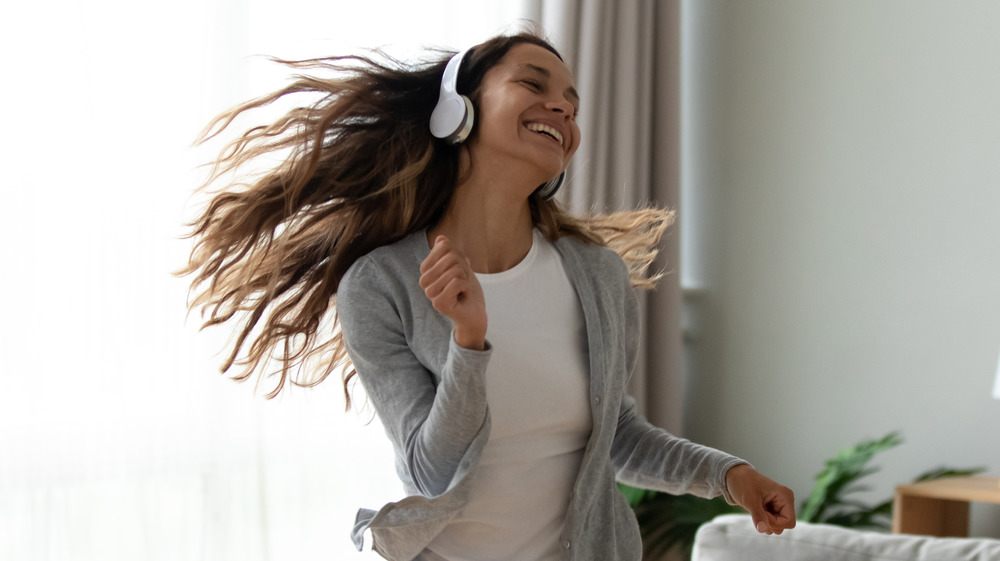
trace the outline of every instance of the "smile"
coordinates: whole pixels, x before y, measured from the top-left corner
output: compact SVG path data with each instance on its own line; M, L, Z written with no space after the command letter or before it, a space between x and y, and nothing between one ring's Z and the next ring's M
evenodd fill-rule
M540 123L527 123L526 128L534 132L547 135L555 140L561 145L563 144L563 135L557 130L551 126Z

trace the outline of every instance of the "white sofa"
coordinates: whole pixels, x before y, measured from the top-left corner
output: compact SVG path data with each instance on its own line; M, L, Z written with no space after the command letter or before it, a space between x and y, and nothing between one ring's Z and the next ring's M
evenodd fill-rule
M702 526L697 533L692 554L693 561L1000 561L1000 540L980 538L944 538L859 531L835 526L799 522L795 528L780 535L763 535L756 532L748 515L724 515Z

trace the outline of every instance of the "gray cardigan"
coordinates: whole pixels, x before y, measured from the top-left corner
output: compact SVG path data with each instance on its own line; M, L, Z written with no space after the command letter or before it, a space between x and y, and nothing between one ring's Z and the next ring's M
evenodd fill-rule
M364 387L394 447L397 471L408 497L375 510L360 509L351 537L360 551L365 530L371 529L375 550L392 561L410 561L418 555L464 506L491 428L484 375L491 350L473 351L455 345L450 320L435 311L418 285L419 267L429 250L425 232L418 232L396 243L375 250L358 260L349 270L338 287L337 309L348 351ZM634 400L624 390L635 363L638 346L638 307L625 264L614 251L566 236L555 243L582 305L588 339L590 362L590 390L593 428L572 493L561 541L567 560L631 561L641 559L641 539L635 517L614 482L678 494L689 493L707 498L723 494L732 502L725 486L725 473L743 460L680 438L652 425L636 412Z

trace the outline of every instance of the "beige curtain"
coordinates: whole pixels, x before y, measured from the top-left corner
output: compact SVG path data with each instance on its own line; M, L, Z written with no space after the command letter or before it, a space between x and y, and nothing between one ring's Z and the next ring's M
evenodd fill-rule
M675 209L679 207L679 150L680 0L523 0L524 16L540 24L561 51L576 78L581 97L580 125L583 132L583 141L569 171L566 187L558 197L575 212L615 210L654 204ZM678 268L679 250L678 228L676 224L667 232L658 266L668 272L656 291L640 296L644 312L642 353L630 389L649 420L679 435L682 431L683 395L680 317L681 303Z

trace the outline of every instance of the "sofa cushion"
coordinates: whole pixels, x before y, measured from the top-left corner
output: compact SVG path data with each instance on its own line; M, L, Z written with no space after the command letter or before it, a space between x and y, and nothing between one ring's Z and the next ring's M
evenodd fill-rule
M748 515L724 515L702 526L697 533L692 554L692 561L746 561L750 560L803 561L1000 561L1000 540L972 538L944 538L860 531L829 525L798 522L796 528L777 535L768 536L756 532Z

